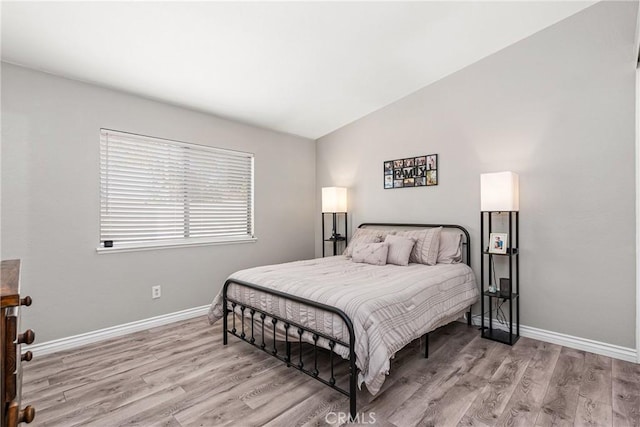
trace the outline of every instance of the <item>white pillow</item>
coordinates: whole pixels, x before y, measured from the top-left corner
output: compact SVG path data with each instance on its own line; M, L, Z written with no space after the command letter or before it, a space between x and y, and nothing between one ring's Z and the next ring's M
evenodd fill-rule
M359 243L374 243L383 242L386 235L395 233L395 231L382 230L378 229L362 228L357 228L350 240L348 245L343 253L343 255L347 257L351 257L352 255L353 246Z
M415 238L411 237L392 235L386 235L385 241L389 246L387 259L387 263L403 266L408 265L411 252L416 242Z
M462 235L460 231L443 230L440 236L440 241L437 260L437 263L446 264L462 263Z
M411 254L409 261L415 263L420 263L428 265L434 265L437 263L440 241L440 236L442 231L442 227L434 228L402 231L397 234L400 236L411 237L415 239L416 243Z
M387 260L389 245L383 241L379 243L359 243L354 245L352 253L352 262L365 263L375 265L386 265Z

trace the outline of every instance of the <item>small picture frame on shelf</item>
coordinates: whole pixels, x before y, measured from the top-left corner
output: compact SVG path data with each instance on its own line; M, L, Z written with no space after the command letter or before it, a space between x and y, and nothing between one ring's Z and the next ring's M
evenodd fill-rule
M508 238L508 233L490 233L489 244L488 252L492 254L507 254Z

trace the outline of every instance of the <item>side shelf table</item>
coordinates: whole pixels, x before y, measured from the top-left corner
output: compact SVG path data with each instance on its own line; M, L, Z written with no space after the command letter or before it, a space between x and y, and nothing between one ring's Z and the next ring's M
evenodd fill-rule
M482 291L481 300L481 337L510 345L516 344L520 336L520 316L519 269L519 211L499 212L491 212L483 211L481 215L481 287ZM508 214L508 237L506 253L502 254L489 252L489 237L492 232L492 221L497 214ZM489 289L492 277L496 277L494 257L508 261L508 277L500 279L500 288L495 291ZM494 327L494 311L496 316L500 313L504 314L501 308L504 303L508 305L508 317L502 329ZM485 314L485 300L488 304L488 310ZM488 317L488 323L485 327L485 316Z
M347 238L347 212L332 212L330 213L322 213L322 239L323 237L322 245L323 257L325 257L327 244L331 244L332 251L331 256L338 255L339 246L343 251L348 243ZM332 224L331 235L327 237L325 227L325 215L332 215ZM341 218L342 220L343 227L338 226ZM344 234L338 232L343 230ZM343 241L344 243L344 247L342 247Z

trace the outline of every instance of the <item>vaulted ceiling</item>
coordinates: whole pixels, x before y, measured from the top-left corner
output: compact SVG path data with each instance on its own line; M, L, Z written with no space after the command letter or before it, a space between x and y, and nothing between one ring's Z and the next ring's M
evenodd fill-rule
M59 75L129 92L271 129L313 138L318 138L572 15L594 3L578 1L362 2L4 2L2 6L2 60Z

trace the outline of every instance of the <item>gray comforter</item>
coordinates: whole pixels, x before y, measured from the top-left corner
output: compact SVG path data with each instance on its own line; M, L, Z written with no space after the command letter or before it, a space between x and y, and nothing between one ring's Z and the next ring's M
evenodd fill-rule
M466 264L440 264L429 266L420 264L375 266L353 262L342 256L337 256L247 269L234 273L230 277L339 308L351 318L355 330L357 365L360 370L359 385L364 382L371 393L376 394L380 389L389 370L390 360L396 352L413 340L438 327L457 319L471 305L478 300L479 294L473 271ZM348 330L338 316L233 284L229 286L228 296L292 321L302 324L340 340L349 341ZM209 319L212 324L222 317L222 292L214 298L209 313ZM337 345L335 352L348 359L348 349Z

